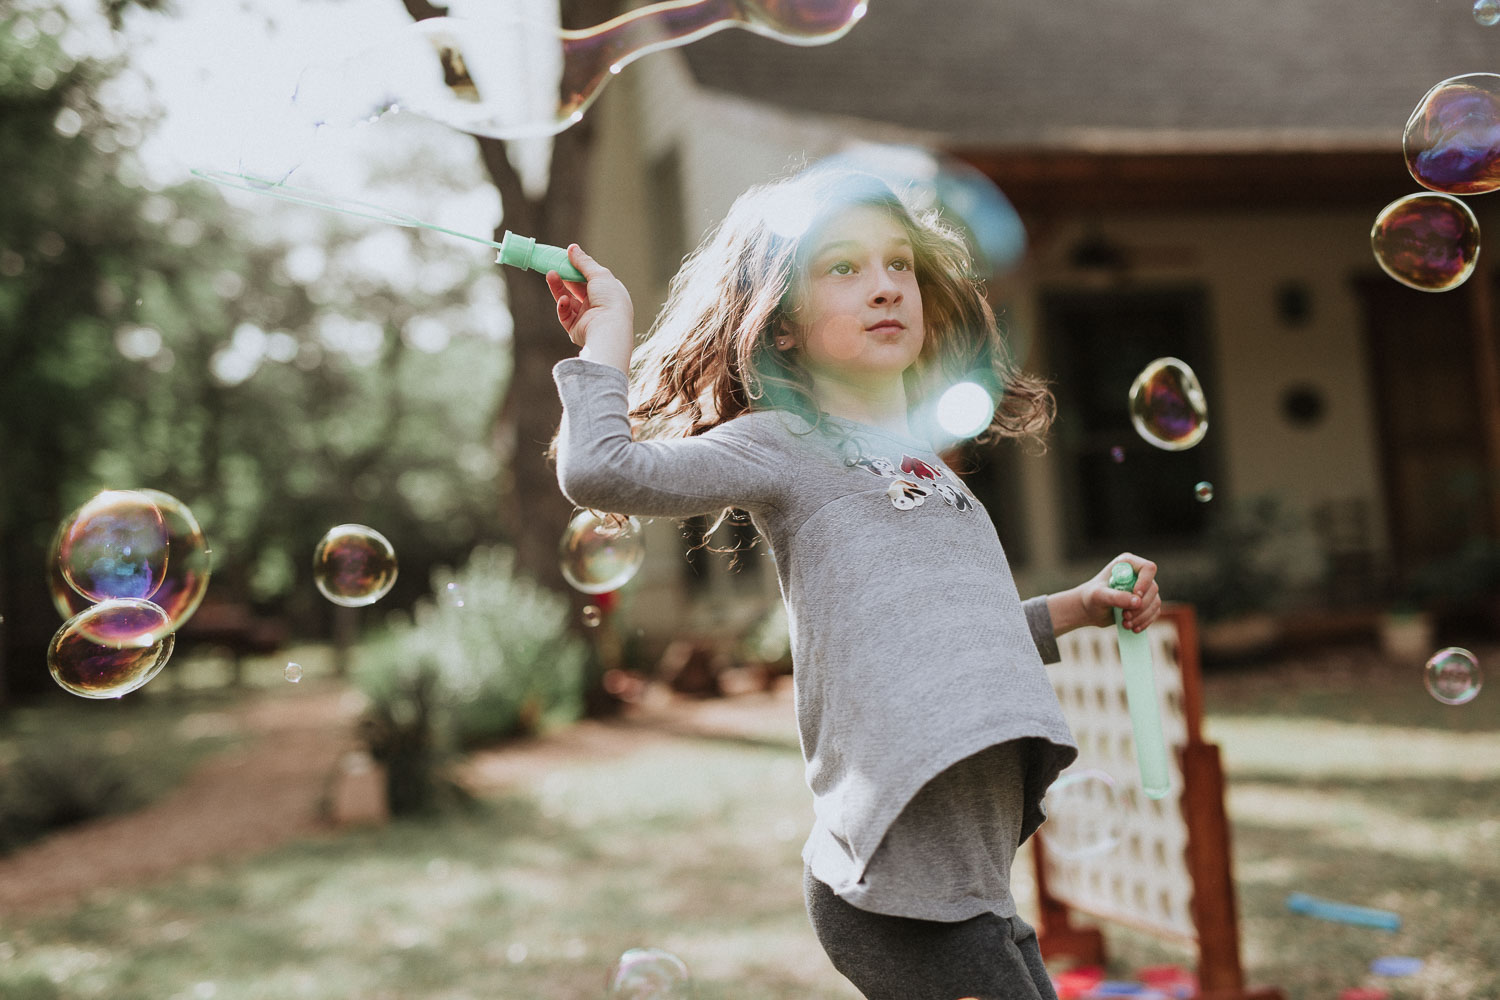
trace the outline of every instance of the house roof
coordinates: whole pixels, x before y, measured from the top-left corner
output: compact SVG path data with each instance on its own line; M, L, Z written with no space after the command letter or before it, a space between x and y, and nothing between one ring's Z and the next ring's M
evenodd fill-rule
M931 131L949 146L1114 151L1399 149L1404 122L1428 88L1444 79L1465 73L1500 70L1500 25L1482 28L1472 16L1472 0L870 0L868 13L846 36L830 44L799 48L739 30L718 32L683 49L700 85L799 111L846 115Z

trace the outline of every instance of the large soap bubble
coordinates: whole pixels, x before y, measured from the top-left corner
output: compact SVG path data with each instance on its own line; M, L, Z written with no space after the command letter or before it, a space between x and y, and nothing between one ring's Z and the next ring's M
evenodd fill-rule
M1480 194L1500 188L1500 74L1473 73L1447 79L1435 85L1419 102L1407 122L1403 134L1403 149L1408 170L1422 186L1444 193L1461 195Z
M95 495L67 518L57 538L57 563L66 582L88 601L151 597L161 585L169 558L169 534L162 514L150 497L139 491L109 490Z
M1185 450L1199 443L1209 429L1206 399L1196 375L1186 363L1176 358L1165 357L1154 360L1144 368L1131 385L1128 398L1131 420L1138 434L1149 443L1161 449L1175 451Z
M949 224L966 233L980 277L989 278L1012 270L1021 261L1026 249L1026 232L1018 214L996 184L976 168L956 158L913 146L873 144L857 146L819 161L813 169L853 169L878 176L918 211L938 211Z
M1121 842L1124 824L1124 808L1119 786L1112 776L1100 769L1083 769L1066 773L1051 785L1044 797L1043 806L1048 819L1039 829L1047 853L1062 859L1079 859L1104 855L1116 849Z
M572 518L559 543L560 570L566 581L583 594L600 594L616 590L634 577L644 560L645 551L640 522L633 517L583 510Z
M331 602L346 607L361 607L375 603L388 593L397 578L398 568L396 553L392 545L379 531L361 524L343 524L331 528L319 542L313 556L314 582L321 593Z
M141 687L159 673L173 653L174 640L165 611L148 601L128 598L101 601L68 620L54 636L47 651L48 670L60 686L77 696L94 699L117 698Z
M374 119L392 110L409 111L472 134L508 139L557 134L580 120L610 78L644 54L685 44L725 28L740 27L794 45L817 45L842 37L866 12L864 0L732 0L723 4L684 3L673 1L643 6L587 30L562 30L554 6L522 9L512 3L476 10L464 17L444 16L416 21L376 45L345 58L309 68L299 81L295 101L305 118L321 124L350 125Z
M1459 199L1446 194L1416 193L1396 200L1381 210L1371 230L1371 246L1377 262L1386 273L1401 283L1418 290L1432 292L1448 291L1461 285L1474 272L1480 248L1479 224L1472 211Z

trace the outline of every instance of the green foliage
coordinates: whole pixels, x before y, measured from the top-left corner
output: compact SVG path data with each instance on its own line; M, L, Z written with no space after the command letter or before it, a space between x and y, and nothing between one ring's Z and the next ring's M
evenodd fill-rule
M414 782L413 773L436 776L446 755L456 750L523 735L576 719L581 711L587 648L569 629L570 608L566 600L514 573L513 553L501 547L476 549L466 566L451 578L439 572L434 579L434 595L417 603L413 622L397 624L362 648L354 680L372 704L361 728L374 756L387 765L393 811L426 811L436 795L429 789L394 786Z
M1306 536L1306 526L1275 494L1254 495L1219 511L1199 547L1208 560L1204 568L1197 570L1174 570L1172 578L1172 599L1191 602L1204 620L1213 621L1274 608L1291 593L1290 579L1316 574L1319 570L1308 562L1319 559L1317 546Z
M0 772L0 855L55 830L136 808L147 798L135 773L126 763L93 743L64 740L31 743Z

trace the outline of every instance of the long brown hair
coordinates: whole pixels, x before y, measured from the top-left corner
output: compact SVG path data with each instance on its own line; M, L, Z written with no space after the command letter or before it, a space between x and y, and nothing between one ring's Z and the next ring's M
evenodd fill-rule
M807 237L832 215L856 205L885 209L908 232L923 310L925 337L918 361L904 375L914 421L930 420L938 395L958 381L978 382L998 401L991 422L975 439L981 443L1015 437L1040 447L1055 414L1055 402L1044 381L1020 370L1009 352L963 236L933 212L914 212L882 179L863 172L814 168L785 179L751 188L737 199L722 222L690 256L671 282L668 299L632 362L631 418L638 437L682 437L698 435L745 412L773 407L793 410L817 427L823 420L808 377L793 353L775 349L775 337L790 327L792 300L805 263Z

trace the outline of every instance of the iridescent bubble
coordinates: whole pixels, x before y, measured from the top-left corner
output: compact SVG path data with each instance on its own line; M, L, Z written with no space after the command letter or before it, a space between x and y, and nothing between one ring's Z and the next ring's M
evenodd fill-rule
M318 544L313 555L314 580L319 590L329 600L344 607L359 607L373 604L389 592L396 579L398 570L396 554L390 542L375 529L359 524L343 524L330 529Z
M623 953L608 975L606 996L611 1000L688 1000L691 996L691 980L686 966L680 958L664 950L653 948L633 948Z
M295 662L288 662L284 670L284 676L287 681L293 683L298 683L304 677L304 671L302 666Z
M142 489L135 491L152 501L161 514L168 536L168 560L160 585L150 599L167 614L169 631L175 631L191 618L205 596L211 573L211 553L200 525L189 508L174 496L154 489Z
M1500 188L1500 74L1474 73L1451 78L1434 85L1419 102L1406 123L1403 135L1403 149L1409 172L1420 185L1447 194L1480 194Z
M1199 443L1208 429L1207 403L1197 376L1185 362L1171 357L1157 358L1146 366L1133 382L1129 391L1129 409L1132 422L1139 435L1149 443L1161 449L1174 451L1185 450Z
M161 585L169 557L169 534L161 512L150 498L140 491L113 490L99 493L75 511L64 523L58 538L57 562L64 579L75 591L91 601L125 598L149 599Z
M1478 24L1487 27L1500 23L1500 0L1476 0L1473 9L1473 16Z
M1394 201L1381 210L1371 230L1371 245L1377 262L1388 275L1414 289L1432 292L1446 291L1461 285L1474 271L1480 247L1479 224L1470 208L1459 199L1446 194L1418 193Z
M574 516L564 533L559 546L560 570L566 581L583 594L601 594L616 590L634 577L644 560L645 552L640 523L634 517L584 510Z
M1450 705L1461 705L1472 701L1480 692L1483 682L1482 672L1477 658L1469 650L1457 647L1448 647L1437 652L1426 662L1424 670L1424 683L1429 693L1440 702Z
M943 392L937 401L936 414L937 422L946 434L958 439L973 437L989 427L995 412L995 402L986 389L973 381L963 381L955 384Z
M987 279L1012 270L1024 256L1028 238L1018 213L997 185L989 177L962 160L915 146L868 144L820 160L813 169L852 169L879 177L917 211L935 211L968 238L978 272Z
M1124 463L1126 457L1126 452L1124 448L1120 446L1112 446L1110 449L1110 457L1112 462L1116 464Z
M1206 503L1210 501L1214 498L1214 487L1212 483L1207 481L1201 481L1194 486L1194 499L1201 503Z
M169 631L166 612L145 599L109 599L91 606L64 623L50 642L47 657L49 671L60 686L77 696L94 699L116 698L139 688L159 673L172 654L175 638ZM110 637L105 642L95 637Z
M1101 856L1117 848L1123 835L1123 802L1117 783L1109 773L1096 769L1085 769L1065 773L1054 782L1044 796L1043 805L1047 818L1039 830L1047 852L1059 858L1078 859Z
M582 623L587 627L598 627L602 622L603 618L603 614L600 608L594 605L587 605L581 609L580 615Z
M338 125L367 123L395 110L414 113L473 134L508 139L557 134L580 120L610 78L644 54L685 44L726 27L740 27L795 45L823 44L843 36L866 11L864 0L822 0L810 3L787 0L736 0L731 4L654 3L638 7L591 29L563 30L556 21L516 5L477 5L465 17L439 16L414 22L363 51L309 68L298 82L295 101L308 121Z

